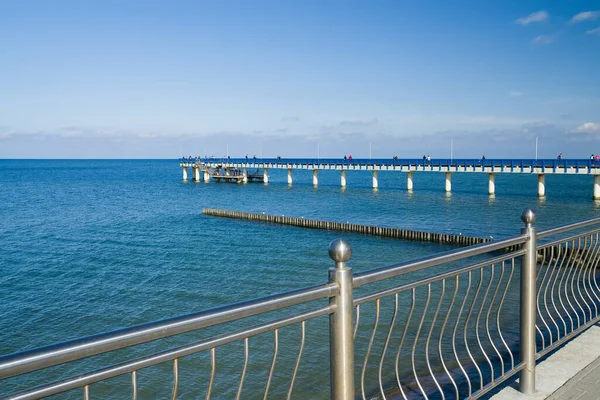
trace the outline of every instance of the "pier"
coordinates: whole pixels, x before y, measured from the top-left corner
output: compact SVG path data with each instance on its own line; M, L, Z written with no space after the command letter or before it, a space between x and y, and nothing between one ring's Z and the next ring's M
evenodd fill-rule
M372 188L379 189L379 172L400 172L406 174L407 190L414 191L415 177L419 172L435 172L444 173L444 188L447 193L452 191L452 174L457 173L479 173L488 175L488 194L493 197L496 192L495 178L496 174L537 174L537 197L545 197L546 193L545 176L549 174L576 175L592 175L592 196L594 200L600 200L600 163L590 159L564 159L560 160L546 159L424 159L285 159L278 158L250 159L243 158L205 159L185 159L179 159L184 181L188 179L188 168L192 169L195 182L200 180L200 172L204 171L204 182L208 181L210 177L209 170L217 168L227 171L241 171L248 179L241 178L239 182L257 181L269 183L269 169L287 169L287 184L293 185L293 170L312 170L312 185L319 186L319 171L340 171L340 187L348 186L347 171L366 171L372 173ZM253 175L248 175L248 170L256 170Z

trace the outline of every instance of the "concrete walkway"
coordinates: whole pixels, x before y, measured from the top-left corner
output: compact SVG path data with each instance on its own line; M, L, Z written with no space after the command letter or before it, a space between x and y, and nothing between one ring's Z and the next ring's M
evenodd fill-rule
M568 381L563 386L547 398L550 400L596 400L600 398L600 358L597 359Z
M518 384L506 387L490 399L496 400L541 400L545 399L554 400L576 399L587 400L600 400L600 326L596 324L550 356L536 367L536 393L532 395L524 395L517 391Z

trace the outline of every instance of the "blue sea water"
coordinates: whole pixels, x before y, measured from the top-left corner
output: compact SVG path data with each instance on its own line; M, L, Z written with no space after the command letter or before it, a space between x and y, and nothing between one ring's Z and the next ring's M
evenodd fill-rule
M528 207L536 210L538 229L598 216L600 204L591 200L592 176L546 176L547 198L537 199L536 175L497 174L495 198L487 196L487 174L454 173L452 195L445 195L443 173L415 173L413 194L406 191L406 174L391 172L379 173L379 191L372 190L370 172L348 171L346 190L339 187L339 172L320 171L318 188L313 188L311 171L294 171L294 186L287 185L285 170L271 170L269 185L184 182L177 160L0 160L0 355L83 336L325 282L331 262L326 250L330 241L341 236L349 240L355 250L349 263L357 272L450 249L447 245L403 241L202 216L201 209L208 207L412 229L499 238L517 234L522 225L519 214Z

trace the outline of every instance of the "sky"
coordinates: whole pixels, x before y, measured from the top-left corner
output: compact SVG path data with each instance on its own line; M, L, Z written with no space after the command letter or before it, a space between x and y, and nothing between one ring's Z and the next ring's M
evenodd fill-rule
M396 1L272 0L218 1L0 0L0 158L175 158L181 155L315 157L417 157L430 153L431 157L533 158L537 149L539 158L554 158L561 151L564 158L589 158L591 153L600 153L600 0Z

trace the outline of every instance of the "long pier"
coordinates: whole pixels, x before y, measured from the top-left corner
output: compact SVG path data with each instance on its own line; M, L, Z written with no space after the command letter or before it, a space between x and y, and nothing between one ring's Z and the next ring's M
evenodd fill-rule
M265 214L243 212L208 208L203 208L202 213L210 216L266 222L270 223L315 229L340 231L371 235L408 240L430 242L457 244L463 246L468 246L490 241L492 239L474 237L462 235L438 233L376 226L334 222Z
M376 190L379 186L379 171L402 172L407 173L407 191L414 190L414 174L420 172L439 172L445 174L445 192L451 192L452 188L451 178L453 173L488 173L488 193L491 197L496 193L495 180L496 174L536 174L538 182L537 192L539 197L544 197L546 192L545 178L546 174L593 175L593 200L600 200L600 163L590 159L564 159L560 160L544 159L434 159L293 159L270 158L260 159L211 158L204 159L180 159L180 166L183 171L183 179L187 180L188 168L192 168L194 181L200 181L200 172L204 170L204 181L207 182L210 178L208 171L213 168L242 171L242 175L247 175L250 169L262 171L262 181L267 185L269 181L268 169L287 169L287 184L293 184L293 170L312 170L312 184L318 186L319 170L333 170L340 171L340 185L345 188L347 184L346 171L370 171L372 175L372 187Z

